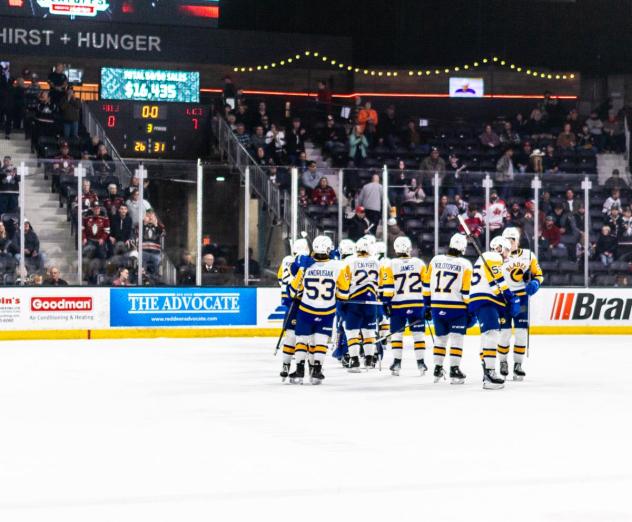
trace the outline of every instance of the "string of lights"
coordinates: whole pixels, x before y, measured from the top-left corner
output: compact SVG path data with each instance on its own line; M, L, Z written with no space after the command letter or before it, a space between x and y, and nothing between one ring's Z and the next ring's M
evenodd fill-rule
M289 66L303 60L309 59L322 62L335 70L342 70L370 76L387 77L397 77L406 73L400 70L386 70L358 67L342 62L316 51L306 50L300 53L270 63L251 66L236 66L232 68L235 73L247 73L267 71ZM533 68L518 65L508 60L493 56L459 66L438 68L408 69L407 74L410 77L414 76L425 77L467 72L478 69L484 66L493 65L507 68L516 73L524 74L533 78L564 80L574 80L575 74L569 73L559 73L543 72Z

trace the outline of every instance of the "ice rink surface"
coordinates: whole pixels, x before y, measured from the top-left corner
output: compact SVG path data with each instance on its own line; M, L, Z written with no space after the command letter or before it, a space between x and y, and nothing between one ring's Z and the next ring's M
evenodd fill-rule
M123 522L268 520L333 521L488 521L615 522L632 520L632 378L632 342L625 336L533 336L531 356L526 362L527 380L498 391L482 391L477 337L468 337L462 368L468 376L466 385L433 384L431 375L419 378L407 339L402 377L392 377L386 369L391 355L386 355L384 371L350 375L328 356L325 368L326 381L320 387L283 385L278 377L281 360L272 356L274 339L226 339L102 341L10 342L0 343L0 520L4 522L41 521Z

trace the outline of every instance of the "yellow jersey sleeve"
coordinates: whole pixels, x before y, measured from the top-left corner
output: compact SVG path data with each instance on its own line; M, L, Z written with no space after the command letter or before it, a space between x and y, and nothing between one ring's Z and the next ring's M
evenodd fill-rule
M279 286L283 286L284 266L284 265L282 262L279 266L277 273L277 278Z
M489 266L489 270L484 266L484 272L486 276L488 282L493 289L497 284L501 292L503 292L508 289L508 285L503 275L502 267L502 263L498 261L492 260L487 260L487 265ZM495 280L496 284L492 284ZM488 271L491 270L491 273Z
M469 303L469 297L471 286L472 274L472 270L469 268L465 268L463 275L461 292L463 299L463 303Z
M393 297L394 293L394 280L393 271L391 266L386 266L388 267L383 267L380 271L380 280L379 284L382 294L385 298L389 298Z
M304 270L301 266L296 275L292 280L289 286L289 293L291 298L294 299L303 291L303 280Z
M432 265L430 264L426 266L426 268L421 270L422 274L423 296L430 297L431 294L430 289L430 283L432 275Z
M341 300L347 300L349 297L349 291L351 280L351 270L349 265L345 264L344 268L340 272L336 284L337 289L336 293L336 297Z
M541 284L543 283L543 274L538 262L535 256L531 255L530 269L529 267L532 277L535 279Z

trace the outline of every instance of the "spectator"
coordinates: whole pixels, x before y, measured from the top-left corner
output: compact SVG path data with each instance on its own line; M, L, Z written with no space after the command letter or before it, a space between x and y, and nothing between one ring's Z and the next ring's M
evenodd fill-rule
M617 238L612 234L609 226L604 225L595 245L595 254L605 267L609 267L617 256L618 247Z
M272 124L269 131L266 134L266 138L265 140L270 152L274 157L276 163L283 164L285 157L285 133L283 129L278 127L274 124Z
M59 102L59 108L63 126L63 134L65 139L71 139L69 138L79 139L79 123L81 111L81 102L75 95L74 91L70 86L66 91L64 95Z
M370 182L363 186L356 200L357 206L363 207L369 220L374 226L376 231L380 222L383 202L383 189L380 180L380 176L377 174L373 174Z
M407 124L407 127L402 136L403 145L412 150L419 146L421 143L421 136L417 128L416 122L412 119L410 119Z
M519 203L515 202L511 204L507 218L507 226L511 226L521 228L523 227L524 219L524 213L521 208Z
M73 176L76 162L70 154L70 149L68 143L64 141L60 145L60 153L53 159L52 166L52 187L55 191L59 189L60 177L63 176Z
M563 204L564 211L572 214L576 211L581 204L580 200L576 197L572 189L567 189L565 193Z
M131 217L128 214L128 208L126 204L122 203L118 208L117 212L112 216L110 226L110 235L109 239L113 247L120 244L124 246L126 250L130 250L133 231L133 226Z
M65 73L64 67L62 63L57 63L54 68L53 72L50 73L48 77L48 82L51 90L49 91L51 100L54 104L58 106L63 98L68 85L68 79Z
M522 146L521 150L515 157L515 163L521 173L524 173L530 170L531 162L531 155L533 151L532 146L530 141L525 141Z
M535 149L530 156L530 160L531 172L538 174L544 174L544 164L543 160L545 155L540 149Z
M568 217L568 213L565 212L564 207L562 202L556 202L554 206L552 216L554 220L554 224L558 227L559 230L562 235L566 234L568 229L570 228L570 225Z
M0 221L0 261L6 266L11 258L12 260L14 255L18 253L17 246L11 239L8 234L5 225L3 221Z
M618 119L615 111L610 110L608 114L608 119L603 123L604 145L605 152L621 153L625 150L625 139L623 123Z
M581 133L582 129L582 124L579 118L579 113L577 109L573 107L567 116L566 121L570 126L571 132L577 135Z
M515 146L520 144L521 139L518 133L513 130L511 121L505 121L503 125L503 129L499 137L500 143L506 146Z
M27 219L24 219L24 250L25 264L29 272L41 270L45 264L45 256L40 250L40 242L36 233ZM20 234L17 232L14 239L15 243L16 259L20 262Z
M369 145L367 140L360 125L356 125L349 137L349 156L350 162L357 167L361 167L366 159Z
M294 165L298 168L298 172L302 175L308 168L310 163L307 159L307 155L305 151L301 151Z
M394 171L390 170L389 173L389 198L395 205L399 206L404 202L409 182L406 170L406 166L404 160L399 160L398 165L398 169Z
M177 277L177 281L179 285L191 286L195 285L196 281L196 267L193 261L193 255L189 252L182 252L181 259L178 268Z
M31 140L33 148L37 147L38 139L40 136L56 134L56 124L55 119L57 115L57 108L51 101L48 94L48 91L41 91L39 95L39 100L36 106L34 122L31 133Z
M286 135L286 149L289 161L291 164L295 163L300 152L305 151L306 130L302 126L300 118L294 117L292 120L292 125L289 132Z
M558 227L555 225L553 216L547 216L544 223L544 227L541 234L541 237L544 241L544 245L550 252L559 251L562 255L566 254L566 247L561 242L561 233Z
M13 165L11 157L7 155L4 157L2 166L0 169L0 215L7 213L17 212L18 208L19 184L20 180L17 172L17 168Z
M574 149L577 143L577 139L575 133L572 132L572 128L570 123L565 123L562 132L558 135L557 142L557 147L564 150Z
M551 145L547 145L545 154L542 161L543 167L545 173L555 173L559 172L559 165L558 160L555 155L555 148Z
M83 219L82 228L82 242L84 247L83 251L84 257L91 258L95 257L102 260L106 259L110 232L110 223L109 219L96 200L92 204L91 213L86 215Z
M305 187L301 186L298 190L298 205L301 207L306 208L309 204L309 197L307 193L307 189Z
M617 169L613 169L612 174L604 183L604 187L610 191L614 189L620 190L628 190L629 186L626 180L620 176L620 171Z
M48 278L44 281L44 285L49 286L68 286L67 282L61 278L61 274L59 268L53 266L48 269Z
M489 204L484 210L483 215L486 224L489 224L490 231L493 237L501 232L507 215L507 209L504 200L500 199L496 190L491 191Z
M609 226L612 234L616 237L618 237L621 231L623 223L623 219L620 211L620 207L616 206L612 206L604 224Z
M252 122L252 127L262 126L262 122L264 118L268 118L267 111L267 106L264 101L260 101L258 105L257 112Z
M250 125L252 119L249 114L247 105L245 104L238 104L237 109L234 114L235 114L235 122L236 128L241 122L246 127Z
M7 93L7 98L5 128L5 138L10 139L11 130L21 130L25 115L26 107L26 88L23 77L20 77L13 81L12 81Z
M588 125L584 124L581 128L580 132L577 136L577 143L579 149L589 150L595 148L595 140L593 136L590 132Z
M336 126L335 120L332 115L328 115L326 121L326 125L322 131L320 139L321 144L323 144L323 150L327 155L331 155L339 151L344 150L346 137L341 129Z
M262 128L263 126L264 135L268 135L267 134L271 129L271 124L269 116L266 115L261 117L261 121L260 121Z
M81 213L84 214L93 207L94 203L98 203L98 197L96 193L91 189L91 184L90 180L84 179L82 181L82 193L79 198L75 196L75 198L72 204L72 213L75 218L77 215L78 208L81 204Z
M497 186L499 186L502 192L502 195L505 199L511 192L511 185L514 179L513 149L512 147L508 147L498 161L496 165L496 172L495 179Z
M291 180L290 175L287 169L281 168L271 165L267 170L268 179L275 185L281 189L281 190L288 191L291 189Z
M585 226L585 207L580 203L569 217L569 221L572 233L575 235L580 237L583 243L583 237Z
M457 207L452 203L450 203L447 196L443 194L440 199L438 212L441 226L449 228L457 228L459 211Z
M263 126L257 125L254 132L250 137L251 148L256 151L259 148L266 148L266 139Z
M366 214L364 207L360 206L356 206L354 216L349 220L348 229L348 237L354 241L356 241L368 233L375 234L374 224L370 222Z
M514 122L512 126L515 131L519 136L524 137L528 134L527 128L528 124L528 120L524 118L523 113L517 113L514 119Z
M527 132L531 139L535 141L538 141L542 139L550 139L551 137L546 124L543 118L543 115L541 110L537 108L534 108L531 113L530 118L526 127Z
M129 269L125 267L120 267L118 270L118 276L113 280L112 285L115 286L129 286L131 285L129 277Z
M422 161L420 165L420 170L422 171L422 175L427 178L431 178L436 172L442 177L446 170L446 164L444 159L440 157L438 148L434 147L431 150L430 155L425 158Z
M474 237L480 237L483 231L483 217L478 210L478 207L475 205L471 205L467 212L467 216L465 219L466 224ZM459 231L464 232L463 228L459 224Z
M246 132L246 127L244 122L239 122L236 127L235 136L237 140L244 148L248 150L250 148L251 144L250 136Z
M481 144L484 148L489 148L493 149L498 147L501 144L499 136L493 131L491 124L487 124L484 128L484 132L478 136Z
M357 121L361 132L363 135L368 124L377 127L379 123L378 115L376 111L372 108L372 104L370 101L366 101L363 108L358 112Z
M259 166L263 167L267 167L270 163L270 161L266 154L266 150L262 147L258 147L255 152L255 156L254 160Z
M323 114L329 114L331 110L332 94L325 81L319 80L317 84L316 105L317 111Z
M310 191L316 188L320 182L322 175L317 169L316 162L314 161L309 161L307 170L301 175L301 181L302 185L310 190Z
M466 215L468 211L469 205L469 203L463 199L463 198L460 194L456 194L454 197L454 203L457 208L460 215Z
M544 215L551 215L553 211L553 203L551 199L551 194L547 189L542 193L542 197L540 201L539 206L540 211L544 213Z
M229 105L230 107L234 109L236 105L237 93L237 89L230 76L227 75L223 78L224 82L222 93L222 98L224 103Z
M619 230L618 240L619 244L623 244L627 245L632 244L632 209L629 205L623 208L623 215L621 219L621 224Z
M140 194L138 190L134 189L130 197L131 198L126 201L126 205L128 209L128 213L132 221L132 225L135 229L138 226L140 218L141 210ZM142 203L144 207L145 212L151 208L150 203L145 199Z
M404 189L403 198L403 202L415 203L419 204L426 200L426 195L422 187L418 184L417 179L413 177L410 182L405 185Z
M249 268L249 279L255 278L259 278L261 274L260 270L260 266L258 262L254 259L254 253L252 248L248 249L249 254L249 258L248 262ZM244 275L245 259L241 257L237 262L235 269L235 274L240 275Z
M382 145L392 148L396 148L396 140L400 130L396 116L395 106L391 103L386 109L385 113L379 118L379 122L377 126L378 142Z
M122 204L124 204L124 200L123 196L118 193L118 186L114 183L110 183L107 188L107 195L103 202L107 215L110 217L115 215Z
M158 274L159 269L162 258L162 240L164 236L164 226L159 221L153 209L147 209L144 219L142 243L143 247L143 265L148 275L153 276Z
M466 165L461 163L461 162L457 155L454 153L449 156L445 172L441 181L441 187L448 196L452 197L462 191L461 180L461 173L466 169Z
M320 179L317 187L313 189L312 196L312 202L317 205L328 206L335 205L337 201L335 192L333 188L328 184L328 178L323 176Z
M610 210L613 206L622 207L622 202L620 196L620 190L615 188L611 189L611 195L606 199L603 205L602 212L604 214L609 214Z

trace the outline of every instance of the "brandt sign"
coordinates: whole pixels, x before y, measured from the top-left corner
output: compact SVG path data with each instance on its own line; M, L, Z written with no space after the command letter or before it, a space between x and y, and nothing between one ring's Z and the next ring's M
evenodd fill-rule
M632 315L632 298L608 297L597 297L594 293L588 292L561 292L556 294L550 312L550 320L556 321L577 320L585 320L626 321L630 319Z

